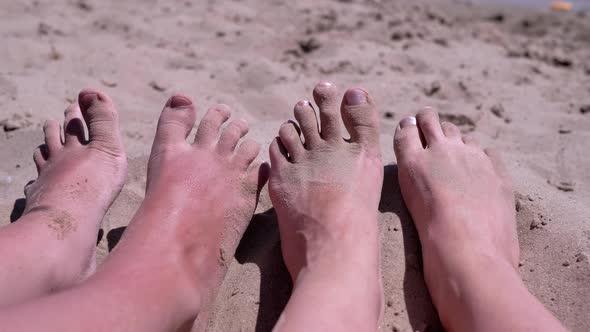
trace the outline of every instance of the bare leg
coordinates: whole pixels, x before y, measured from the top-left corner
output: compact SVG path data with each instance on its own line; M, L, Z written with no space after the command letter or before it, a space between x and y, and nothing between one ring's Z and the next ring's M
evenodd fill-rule
M27 201L25 213L18 221L0 229L0 306L30 299L73 286L94 271L95 263L94 256L98 230L103 217L122 187L126 176L126 158L119 138L118 115L111 100L105 95L93 90L83 90L79 96L79 104L72 104L65 112L65 141L62 145L60 125L55 121L48 121L44 126L45 144L35 151L34 158L39 174L39 178L25 189ZM89 129L89 141L84 136L84 122Z
M398 161L400 183L403 196L416 225L421 241L426 282L445 329L452 331L564 331L561 325L527 290L518 273L519 251L515 220L514 197L510 176L496 152L482 149L473 139L461 136L457 127L449 123L440 124L437 113L425 111L412 118L403 119L395 134L395 151Z
M270 153L272 167L269 187L272 200L278 215L283 256L294 283L293 293L275 329L279 331L369 331L377 329L383 303L380 270L377 214L383 175L383 169L379 147L379 117L368 94L362 89L347 90L340 108L337 89L329 83L321 83L314 89L314 97L320 109L321 134L314 110L309 102L299 102L294 109L298 125L291 122L284 124L279 131L279 137L271 144ZM341 126L342 119L351 137L349 141L342 139ZM300 139L299 130L303 133L305 144Z
M147 191L145 199L130 224L118 246L93 276L77 287L39 300L8 308L0 313L2 325L12 331L79 331L82 325L85 331L172 331L193 321L207 302L212 298L238 243L256 207L259 184L259 167L251 164L260 150L258 144L248 140L237 147L240 138L246 134L248 127L244 121L232 121L217 139L221 125L231 116L226 106L220 105L210 109L201 121L194 144L187 143L186 139L194 125L196 111L191 101L185 96L174 96L168 102L161 115L148 167Z

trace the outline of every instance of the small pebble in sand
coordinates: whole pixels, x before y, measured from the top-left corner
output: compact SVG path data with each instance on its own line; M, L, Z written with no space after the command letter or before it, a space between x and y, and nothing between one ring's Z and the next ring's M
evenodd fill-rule
M150 87L159 92L163 92L167 89L165 87L154 81L151 81L149 84Z
M586 105L584 105L580 107L580 113L584 114L589 113L590 113L590 104Z
M393 119L395 115L393 112L388 111L384 113L384 117L387 119Z
M568 129L562 129L564 128L558 130L559 134L568 134L572 133L572 130Z
M386 303L388 307L392 307L393 305L393 301L392 300L388 300L387 303Z
M504 108L502 104L494 104L490 109L491 112L497 117L504 120L505 123L509 123L512 122L511 118L507 116Z
M570 265L569 261L565 261L561 264L565 267L568 267Z
M530 230L534 230L540 228L541 228L540 224L537 220L533 220L530 225Z
M437 93L441 90L441 85L438 81L434 81L428 86L423 89L425 95L430 97L431 96L435 95Z

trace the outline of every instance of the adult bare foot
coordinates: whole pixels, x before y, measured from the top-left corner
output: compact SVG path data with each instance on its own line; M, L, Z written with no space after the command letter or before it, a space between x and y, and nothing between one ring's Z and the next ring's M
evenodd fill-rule
M450 123L439 123L438 115L429 109L419 113L416 118L406 118L401 121L395 134L395 152L398 160L399 180L403 196L413 218L421 240L425 277L430 292L445 328L452 331L561 330L561 326L526 289L518 274L519 250L516 228L513 190L509 173L496 152L489 149L483 150L473 138L462 137L458 128Z
M40 177L25 188L26 208L23 216L16 222L0 230L0 305L16 302L72 286L93 272L95 264L94 256L97 234L103 217L123 186L126 174L126 158L119 136L117 112L110 98L97 91L88 89L80 92L77 104L73 104L65 111L65 142L62 144L60 124L52 119L44 125L45 143L34 152L34 159ZM89 139L85 138L85 124L88 129Z
M222 125L230 118L229 106L220 105L210 108L200 123L193 143L187 143L186 139L194 126L196 115L195 107L188 97L177 95L169 100L161 115L148 166L147 186L145 199L111 258L105 264L100 276L107 275L109 271L118 276L127 272L131 274L140 271L153 277L133 282L142 282L159 297L171 297L176 299L176 305L169 306L182 316L181 322L195 318L212 299L232 259L238 244L254 213L260 188L265 184L268 165L252 164L259 152L259 145L251 138L238 145L239 141L248 133L248 124L243 120L233 120L221 131ZM158 287L152 284L154 278L158 279Z
M93 276L77 288L0 312L0 321L12 330L35 330L78 331L80 322L84 322L86 331L174 331L181 327L188 327L212 298L242 235L255 211L259 190L266 180L264 173L265 168L253 163L259 151L259 144L249 139L237 147L240 140L249 130L245 121L231 121L218 138L221 126L229 119L230 112L227 106L219 105L210 109L200 123L194 143L185 142L195 123L196 110L188 96L176 95L169 100L161 114L149 162L146 195L144 200L116 248ZM95 315L97 307L103 310L102 315Z
M369 331L377 328L382 306L382 292L380 271L377 214L383 175L383 168L379 147L379 117L371 98L363 89L348 89L340 106L337 89L331 83L321 83L314 89L314 98L320 109L321 133L312 104L306 101L299 102L295 107L294 115L299 123L289 122L280 127L279 136L269 148L272 166L269 190L279 221L283 256L294 283L293 293L276 329L281 330L339 330ZM341 126L342 119L351 137L348 141L342 138ZM299 132L303 134L306 143L302 143Z

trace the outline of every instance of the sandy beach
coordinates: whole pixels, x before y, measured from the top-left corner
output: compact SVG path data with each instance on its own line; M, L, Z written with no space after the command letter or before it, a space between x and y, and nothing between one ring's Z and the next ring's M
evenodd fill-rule
M282 122L291 118L293 106L300 99L310 99L314 84L321 80L332 81L342 89L361 85L374 95L382 116L382 149L386 167L380 214L383 275L386 305L381 331L438 331L442 329L423 282L418 237L399 193L392 139L398 121L427 105L439 110L442 119L454 123L485 145L501 150L512 174L516 187L518 228L521 251L520 273L531 291L572 331L590 331L590 139L590 13L475 5L460 1L332 0L277 1L265 0L201 1L29 0L0 2L0 214L0 225L17 219L24 205L23 186L37 175L31 153L43 140L41 127L46 119L63 119L63 111L83 87L95 87L109 94L120 109L122 134L129 159L129 174L126 186L104 220L97 247L99 263L113 249L143 197L147 161L159 112L169 96L178 91L194 97L202 116L209 105L221 102L233 107L235 115L249 120L251 136L264 146L259 160L268 160L268 147ZM277 223L267 191L263 190L257 213L243 239L213 307L207 331L271 331L289 296L291 285L281 257Z

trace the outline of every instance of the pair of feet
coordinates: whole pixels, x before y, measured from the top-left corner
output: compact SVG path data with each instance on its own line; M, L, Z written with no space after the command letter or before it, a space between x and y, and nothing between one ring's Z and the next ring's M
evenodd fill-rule
M218 105L209 109L199 124L194 143L186 142L196 121L196 109L189 97L177 95L169 99L161 114L149 162L145 199L117 248L96 273L94 279L108 279L109 274L149 275L152 279L172 285L163 295L174 300L181 310L176 310L180 324L194 318L213 295L256 207L258 195L270 174L269 191L278 216L284 260L294 282L293 294L277 325L278 329L321 329L362 330L376 329L382 310L382 300L377 212L383 178L383 165L379 149L379 115L368 93L359 88L347 90L341 102L336 88L330 83L320 83L312 93L319 110L319 122L310 101L297 102L294 113L296 120L285 123L270 147L271 165L254 163L260 146L253 140L240 141L248 132L247 122L235 119L221 129L231 116L227 105ZM455 329L463 326L456 316L472 288L471 283L490 267L517 276L518 252L512 189L508 173L495 152L481 149L474 140L462 137L457 127L449 123L440 124L436 113L426 110L414 117L402 120L395 134L394 144L403 196L416 224L422 244L426 281L445 326ZM112 101L104 94L94 90L83 90L77 103L66 110L63 143L59 124L50 120L44 128L46 142L34 155L40 178L26 188L27 206L22 219L34 233L41 233L46 240L48 273L28 292L5 290L2 305L72 287L94 272L94 243L101 220L125 183L126 161L118 129L118 115ZM351 138L343 139L342 122ZM90 137L85 137L84 122Z

